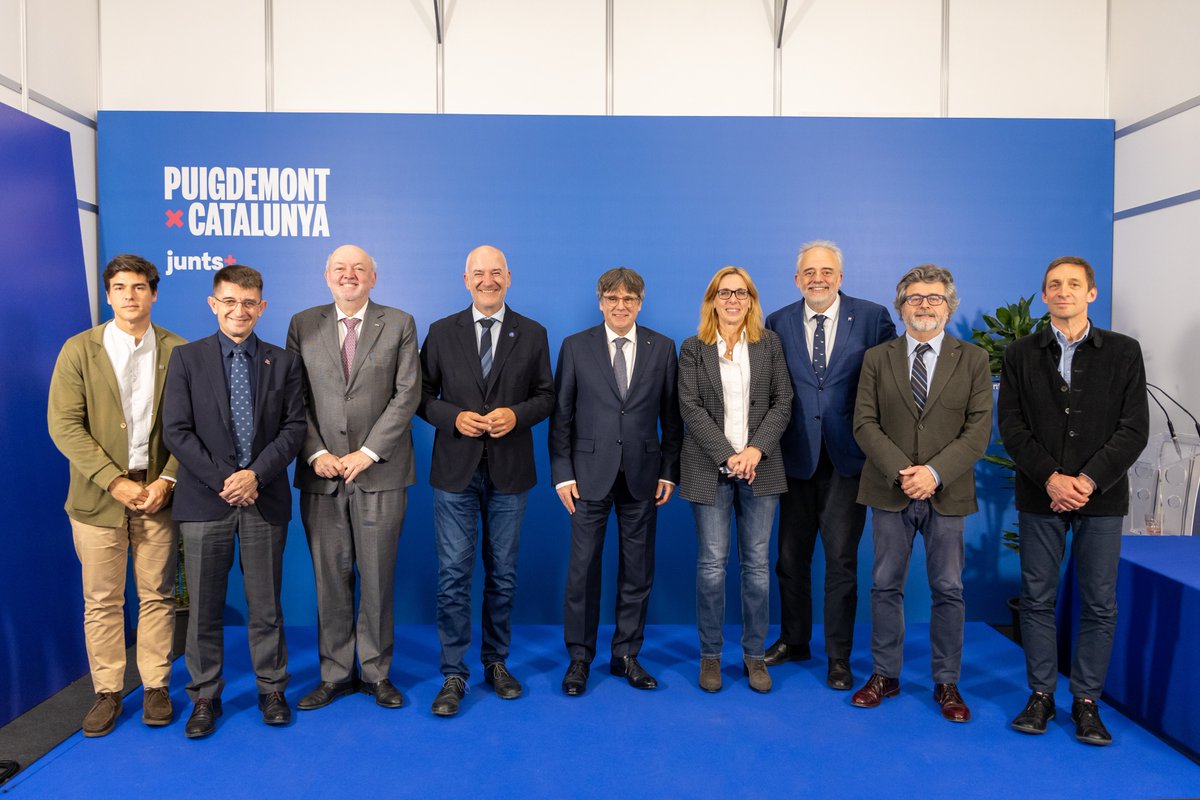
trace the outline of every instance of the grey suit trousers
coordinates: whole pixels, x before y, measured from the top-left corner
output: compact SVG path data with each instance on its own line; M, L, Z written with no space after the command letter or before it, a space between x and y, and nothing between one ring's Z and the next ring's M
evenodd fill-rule
M394 579L399 539L406 510L406 488L368 493L342 481L332 495L301 492L300 511L313 559L318 609L318 642L322 682L344 682L354 675L356 648L363 680L372 684L388 678L394 646ZM360 596L357 625L355 621L356 563Z
M285 690L289 678L280 594L283 554L288 526L268 524L254 504L243 508L233 508L220 520L179 523L190 597L190 608L186 644L186 662L191 678L186 690L193 702L199 698L219 698L223 688L224 612L229 572L233 563L236 537L247 602L249 645L259 694Z

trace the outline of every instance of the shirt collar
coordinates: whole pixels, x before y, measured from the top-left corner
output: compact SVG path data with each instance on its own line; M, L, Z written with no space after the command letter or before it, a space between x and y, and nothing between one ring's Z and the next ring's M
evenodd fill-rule
M604 328L606 333L606 339L608 343L614 342L616 338L620 338L621 335L612 330L607 324L604 324ZM622 336L629 341L636 341L636 324L634 324L628 332Z
M222 357L229 358L237 344L220 330L218 330L217 335L221 347ZM256 354L257 336L252 332L241 344L248 356L253 360Z
M807 301L804 302L804 318L806 323L810 323L817 314L822 314L829 320L836 320L840 307L840 292L836 295L832 304L824 312L818 312L812 309L807 303Z
M365 321L365 314L369 301L368 303L364 303L355 314L345 314L335 303L335 308L338 322L340 323L342 319L351 318L357 319L361 322Z
M1091 331L1090 318L1081 336L1073 342L1069 342L1066 337L1057 327L1050 325L1052 331L1055 339L1063 349L1078 347L1081 344L1087 339Z
M109 322L106 328L105 335L111 337L111 341L119 342L133 352L147 346L153 348L156 338L153 325L149 325L140 343L136 342L134 337L119 328L114 320Z
M935 358L940 356L940 351L944 341L946 331L942 330L932 339L924 343L930 345ZM907 331L905 335L907 347L907 354L912 358L918 345L922 343L913 338Z
M471 309L473 320L473 322L477 324L482 319L488 318L472 304ZM503 322L506 309L506 303L494 314L489 317L499 323Z

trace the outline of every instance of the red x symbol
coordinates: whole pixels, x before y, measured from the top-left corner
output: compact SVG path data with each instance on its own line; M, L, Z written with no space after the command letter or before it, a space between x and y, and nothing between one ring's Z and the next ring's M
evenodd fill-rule
M166 227L183 227L182 220L182 209L174 211L170 210L165 211L167 219L166 223Z
M225 264L230 265L238 263L233 255L226 255L225 260Z

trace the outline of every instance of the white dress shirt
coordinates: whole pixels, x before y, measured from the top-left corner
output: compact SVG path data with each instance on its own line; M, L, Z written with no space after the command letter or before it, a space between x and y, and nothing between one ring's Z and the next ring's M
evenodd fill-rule
M502 305L502 307L494 314L490 318L496 321L491 327L490 332L492 339L492 344L491 351L494 358L499 342L500 332L506 309L506 305ZM482 341L483 326L479 325L479 320L489 318L472 305L471 309L472 313L476 343L476 353L479 353L479 347Z
M944 340L945 334L943 330L932 339L926 342L932 349L924 353L922 359L926 369L927 379L926 388L927 392L932 385L934 374ZM905 334L909 372L910 378L916 355L916 348L921 343L906 332ZM928 465L924 465L930 471L938 485L941 485L940 477L935 469Z
M128 440L129 461L126 468L131 471L148 469L149 464L149 436L153 426L153 416L156 358L156 338L153 327L148 327L140 342L136 342L133 336L121 330L114 321L106 325L103 334L103 344L114 370L120 395Z
M348 330L347 325L342 321L351 318L359 320L357 328L357 337L360 342L363 335L365 322L365 310L368 303L363 303L356 313L350 315L346 314L335 304L336 316L336 327L338 334L339 352L344 345ZM365 446L359 449L374 462L378 463L381 457ZM324 448L312 454L306 462L310 465L320 456L330 452Z
M626 386L631 388L633 371L637 348L636 325L633 325L629 331L623 336L628 340L623 349L626 365ZM617 351L615 340L621 336L606 325L604 327L608 344L608 349L610 364L614 363Z
M806 340L810 362L813 356L814 338L817 326L816 315L821 314L826 317L824 324L826 362L827 366L832 354L836 337L838 318L840 310L840 294L835 297L832 304L823 312L814 311L806 302L804 306L804 321L806 333Z
M728 441L735 451L740 453L747 446L750 381L750 363L745 330L743 330L733 348L731 358L725 358L725 341L719 337L716 344L723 392L724 414L724 432Z

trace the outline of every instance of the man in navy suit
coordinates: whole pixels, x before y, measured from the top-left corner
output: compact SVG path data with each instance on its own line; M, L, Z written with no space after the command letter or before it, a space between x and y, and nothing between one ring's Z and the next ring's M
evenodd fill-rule
M571 547L564 603L564 637L570 660L561 688L572 697L583 693L595 653L600 610L602 553L609 516L615 506L620 543L620 564L615 629L611 649L610 673L622 676L637 689L655 689L657 682L638 662L653 577L657 508L669 500L678 481L682 429L676 389L677 358L672 339L635 323L644 298L645 281L632 269L620 267L604 272L596 286L604 323L568 337L562 345L555 379L556 401L549 437L552 479L571 520Z
M865 506L858 504L859 478L866 458L853 437L853 413L864 354L869 348L897 337L894 323L884 306L841 294L843 256L835 243L822 240L805 243L799 253L794 281L804 298L771 314L765 326L780 335L794 389L791 421L780 442L789 486L781 501L777 569L781 600L781 636L765 653L767 666L809 659L812 622L811 561L819 531L825 553L824 634L828 662L827 683L833 689L850 690L854 682L849 663L857 603L857 553L865 522Z
M286 469L301 447L306 431L301 359L295 354L259 339L252 331L266 307L261 274L246 265L230 265L215 273L209 304L218 321L217 334L175 349L171 358L165 388L163 441L179 462L173 516L179 522L191 601L185 659L192 679L186 690L195 704L184 733L189 739L210 735L221 712L224 607L236 536L245 583L251 656L257 678L258 704L267 725L287 725L292 715L284 695L288 678L280 594L283 551L292 504Z
M469 254L463 280L473 300L469 308L433 323L421 350L422 398L417 414L436 428L430 480L434 495L435 539L439 562L437 619L444 684L431 706L437 716L457 714L469 673L464 658L471 636L470 590L481 518L485 573L482 656L486 681L504 700L519 697L523 687L507 670L520 531L529 490L536 484L531 428L549 415L555 402L546 331L540 324L520 315L504 304L511 277L503 252L491 246L480 246Z

